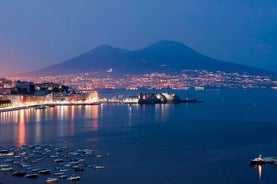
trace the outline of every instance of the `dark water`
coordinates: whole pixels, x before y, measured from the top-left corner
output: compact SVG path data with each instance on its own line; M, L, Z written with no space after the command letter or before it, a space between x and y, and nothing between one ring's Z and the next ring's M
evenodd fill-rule
M198 98L206 102L192 104L140 105L104 104L97 106L58 106L41 110L32 109L10 112L0 114L0 147L5 148L11 145L19 146L25 144L46 144L63 145L65 141L73 149L84 148L93 149L100 153L110 153L110 158L102 158L106 168L100 171L88 169L79 174L82 178L80 183L100 183L104 184L115 183L150 184L154 183L165 184L178 184L185 183L194 184L213 183L218 184L277 183L277 167L273 165L263 165L261 179L259 177L257 168L249 166L249 160L260 154L267 156L277 156L277 90L205 90L203 91L178 91L181 97ZM46 178L30 180L23 178L13 178L10 173L0 173L0 183L43 183ZM66 181L60 181L57 183L69 183Z

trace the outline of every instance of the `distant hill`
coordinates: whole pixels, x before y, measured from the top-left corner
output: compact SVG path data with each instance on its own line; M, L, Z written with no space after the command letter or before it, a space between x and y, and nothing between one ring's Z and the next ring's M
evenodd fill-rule
M85 53L61 63L28 73L28 75L36 76L64 74L80 73L89 72L89 73L93 72L99 76L108 75L116 77L117 76L121 76L127 74L140 74L152 72L161 72L168 73L179 72L185 69L201 69L211 71L236 72L257 75L276 75L276 73L243 65L222 61L205 56L201 54L181 43L170 41L160 41L140 50L131 51L124 49L117 48L107 45L103 45Z

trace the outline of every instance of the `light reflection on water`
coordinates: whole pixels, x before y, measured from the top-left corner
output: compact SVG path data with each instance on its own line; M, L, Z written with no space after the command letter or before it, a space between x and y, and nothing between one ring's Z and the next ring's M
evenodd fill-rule
M20 147L22 145L26 144L25 125L24 111L20 110L22 111L19 111L20 115L20 117L18 129L18 146Z
M262 179L262 165L258 165L257 167L259 180L261 181Z
M132 106L130 105L128 105L128 127L132 126Z
M48 107L47 109L28 109L16 111L4 112L0 113L0 125L2 126L1 130L0 139L1 141L16 142L16 145L20 146L25 144L29 142L39 143L48 140L51 136L52 138L59 137L74 136L76 132L76 123L82 124L82 121L90 120L89 128L93 131L98 131L99 127L99 116L104 113L99 111L101 111L102 107L98 105L93 106L56 106L52 108ZM12 126L11 127L11 123L16 125Z
M76 106L72 106L71 114L69 115L71 115L70 124L70 136L73 136L74 134L74 125L75 113L74 113L76 109Z
M169 112L168 111L169 106L173 104L161 104L159 105L155 105L155 116L156 114L155 119L157 120L161 120L159 121L164 122L166 119Z
M141 113L145 110L151 109L154 111L149 114L141 114L144 116L150 116L149 121L153 116L153 121L160 122L165 122L168 118L170 112L168 108L172 107L172 104L165 104L149 106L141 106L134 104L130 105L104 105L82 106L57 106L45 109L36 109L32 108L23 110L6 112L1 113L0 118L0 125L14 123L18 126L11 126L7 125L8 128L14 130L8 130L13 132L18 129L17 133L9 133L5 130L0 136L1 140L9 139L13 140L17 137L16 145L22 145L28 143L29 141L39 143L59 137L75 136L78 132L76 132L79 126L85 127L88 130L95 132L99 131L100 126L112 126L117 122L107 121L104 120L106 116L110 116L109 111L110 108L119 107L122 120L119 121L127 122L126 127L132 127L138 113Z

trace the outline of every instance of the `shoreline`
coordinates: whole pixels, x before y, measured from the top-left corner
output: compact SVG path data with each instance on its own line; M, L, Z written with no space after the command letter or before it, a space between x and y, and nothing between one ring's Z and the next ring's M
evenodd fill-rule
M14 107L6 107L0 108L0 113L3 112L15 111L20 110L28 109L33 108L38 110L39 109L44 109L48 107L61 106L65 106L82 105L99 105L103 103L101 102L93 102L89 103L85 102L87 103L47 103L31 105L25 105Z
M5 112L21 110L32 108L39 110L40 109L45 109L51 107L49 108L56 106L77 106L92 105L111 104L131 104L146 105L165 104L171 104L190 103L203 103L203 101L200 101L196 99L186 99L181 101L177 103L148 103L130 102L125 102L120 100L118 101L99 101L95 102L73 103L46 103L29 105L25 105L13 107L6 107L0 108L0 113Z

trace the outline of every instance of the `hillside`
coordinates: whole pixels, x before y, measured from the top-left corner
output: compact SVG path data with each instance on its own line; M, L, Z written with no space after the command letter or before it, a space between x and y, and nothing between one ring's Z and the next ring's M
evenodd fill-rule
M64 74L79 73L89 72L99 76L107 75L114 76L121 76L127 74L141 74L151 72L163 72L168 73L175 72L179 72L185 69L199 69L211 71L215 71L234 72L251 74L256 75L276 75L276 73L247 66L218 60L205 56L186 46L184 44L172 41L160 41L140 50L131 51L124 49L117 48L107 45L103 45L59 64L54 65L35 71L28 73L28 75L36 76Z

